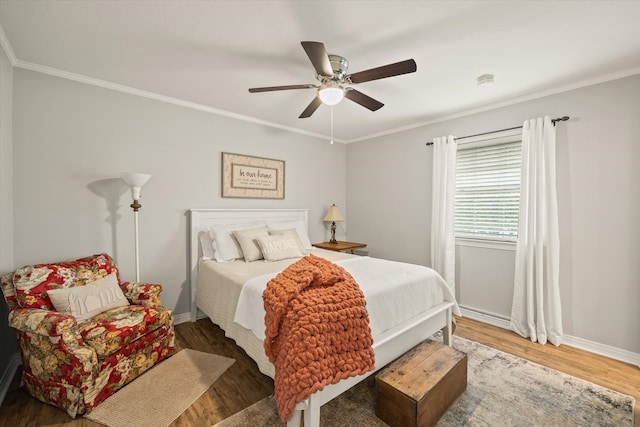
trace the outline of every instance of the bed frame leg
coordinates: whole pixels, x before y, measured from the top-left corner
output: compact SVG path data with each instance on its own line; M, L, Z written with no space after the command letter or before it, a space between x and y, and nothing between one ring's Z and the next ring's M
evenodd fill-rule
M320 406L317 399L312 394L309 398L297 404L290 419L287 422L287 427L300 427L303 415L304 418L304 427L319 427L320 423Z
M301 417L302 411L298 409L295 409L291 417L287 422L287 427L300 427L301 425Z
M453 320L452 313L452 309L450 308L446 310L446 326L442 329L443 341L444 345L452 346L452 342L453 326L452 324Z
M308 400L308 405L304 412L304 427L319 427L320 423L320 407L321 407L318 403L317 399L313 398L316 396L311 395Z

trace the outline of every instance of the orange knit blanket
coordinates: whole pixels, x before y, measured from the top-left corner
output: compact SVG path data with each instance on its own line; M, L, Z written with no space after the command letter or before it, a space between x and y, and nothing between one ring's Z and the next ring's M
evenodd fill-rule
M267 355L275 367L275 398L282 421L289 420L296 405L327 385L336 383L342 379L366 373L374 368L373 342L363 293L351 275L342 268L325 259L312 255L308 255L284 270L269 282L263 294L265 312L266 335L264 346Z

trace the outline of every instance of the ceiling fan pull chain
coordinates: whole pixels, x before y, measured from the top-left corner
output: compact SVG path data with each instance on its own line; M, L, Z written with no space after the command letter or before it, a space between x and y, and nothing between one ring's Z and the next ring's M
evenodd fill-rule
M331 136L330 144L334 144L333 137L333 111L334 107L332 105L330 108L330 138Z

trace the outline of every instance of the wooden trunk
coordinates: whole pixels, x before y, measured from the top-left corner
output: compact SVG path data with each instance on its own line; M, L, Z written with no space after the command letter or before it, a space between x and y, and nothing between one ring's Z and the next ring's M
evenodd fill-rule
M376 415L384 421L394 427L420 427L433 426L456 399L465 391L467 383L467 355L455 349L437 342L425 341L412 349L382 370L376 377Z

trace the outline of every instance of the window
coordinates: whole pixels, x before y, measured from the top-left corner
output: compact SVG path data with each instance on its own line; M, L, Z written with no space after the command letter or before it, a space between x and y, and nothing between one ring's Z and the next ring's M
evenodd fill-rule
M459 143L457 152L455 208L455 236L461 238L515 241L517 237L521 170L521 134L517 134L475 141L468 143Z

